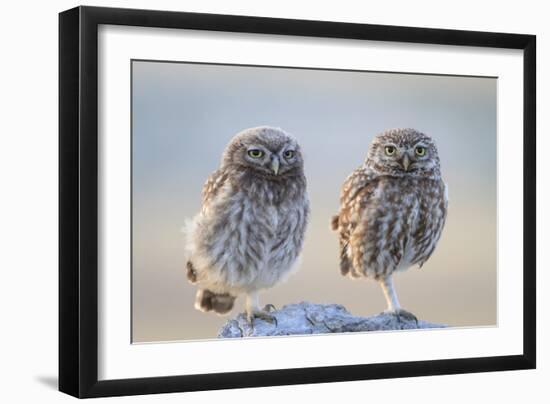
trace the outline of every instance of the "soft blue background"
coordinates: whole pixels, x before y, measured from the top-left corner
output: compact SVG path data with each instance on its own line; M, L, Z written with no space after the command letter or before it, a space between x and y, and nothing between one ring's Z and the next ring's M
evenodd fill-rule
M135 342L205 338L212 338L226 318L193 310L194 288L185 279L182 225L199 210L201 188L208 175L217 168L224 147L234 134L245 128L262 125L278 126L292 133L304 148L312 215L304 249L301 269L285 283L263 294L263 302L277 305L304 300L344 304L353 314L368 315L384 310L385 302L379 286L370 280L352 281L339 275L336 235L329 230L329 218L337 211L339 189L346 176L363 161L368 146L374 135L391 127L413 127L434 137L439 147L444 177L449 186L450 201L448 221L436 253L421 270L412 269L396 277L396 285L402 305L423 319L460 326L493 325L496 319L496 79L421 75L208 65L177 63L133 62L133 336ZM237 300L237 310L242 310L242 300Z

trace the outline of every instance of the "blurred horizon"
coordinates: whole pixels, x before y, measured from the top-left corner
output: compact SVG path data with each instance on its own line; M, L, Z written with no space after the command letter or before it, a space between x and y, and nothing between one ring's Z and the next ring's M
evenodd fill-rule
M338 265L338 243L336 234L329 229L329 218L337 212L341 184L350 172L363 162L369 144L374 136L388 128L412 127L432 136L438 145L443 176L449 187L449 211L447 223L436 251L421 270L414 268L393 277L402 306L424 320L458 326L495 325L497 321L496 212L496 101L497 79L491 78L245 66L197 64L178 62L132 61L132 68L132 221L132 298L133 342L144 342L215 338L218 330L227 320L243 309L243 299L239 298L229 318L196 311L193 306L196 287L188 283L185 274L183 224L200 210L201 188L209 174L218 167L223 149L236 133L246 128L264 125L280 127L294 135L304 150L311 214L300 269L284 283L260 295L261 304L272 303L278 307L305 300L320 303L340 303L355 315L373 315L385 309L385 300L377 282L368 279L353 281L340 275Z

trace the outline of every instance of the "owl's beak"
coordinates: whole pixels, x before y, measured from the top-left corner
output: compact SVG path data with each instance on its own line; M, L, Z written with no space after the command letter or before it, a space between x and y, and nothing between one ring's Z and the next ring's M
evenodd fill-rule
M408 171L409 165L410 167L410 160L407 154L404 154L403 158L402 159L402 165L405 171Z
M275 175L278 175L280 164L279 159L276 157L274 157L271 162L271 168L272 170Z

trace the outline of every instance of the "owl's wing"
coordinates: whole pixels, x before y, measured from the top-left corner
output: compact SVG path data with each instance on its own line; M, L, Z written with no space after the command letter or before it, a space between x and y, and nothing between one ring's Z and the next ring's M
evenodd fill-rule
M366 173L364 169L358 168L348 176L343 185L341 190L340 201L340 210L338 215L333 217L332 222L332 229L339 231L340 247L340 253L341 257L340 264L341 273L344 275L348 274L352 269L348 254L349 244L350 237L358 223L363 206L368 203L370 197L374 191L376 185L371 176Z
M431 257L440 238L446 221L448 204L448 191L447 184L441 179L436 189L440 192L435 194L439 201L439 202L435 204L430 216L431 220L429 221L432 227L431 232L433 241L429 244L427 249L420 254L419 260L417 263L420 268L424 265L427 260ZM421 234L427 231L423 227L421 232L417 232Z
M340 199L340 204L342 207L346 207L354 201L358 194L363 192L366 187L372 184L372 178L363 168L358 168L348 176L343 185L341 190Z
M211 204L216 198L219 194L220 190L224 187L228 179L228 175L223 169L218 169L211 174L208 178L203 187L202 192L202 208L205 212Z

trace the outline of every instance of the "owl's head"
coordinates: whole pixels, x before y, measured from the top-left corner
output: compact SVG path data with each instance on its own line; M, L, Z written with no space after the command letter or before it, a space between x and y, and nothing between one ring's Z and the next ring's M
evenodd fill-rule
M222 159L222 166L231 167L241 170L245 170L270 179L274 179L303 174L303 158L300 147L296 140L281 129L263 126L244 130L237 134L226 147Z
M440 177L440 162L436 145L432 138L416 130L415 129L390 129L376 136L372 142L369 149L366 161L366 165L381 175L409 176L430 177Z

